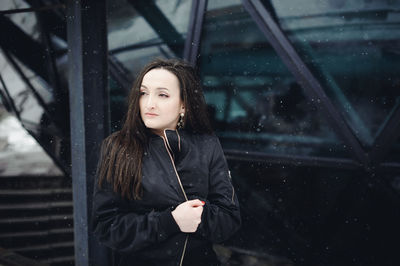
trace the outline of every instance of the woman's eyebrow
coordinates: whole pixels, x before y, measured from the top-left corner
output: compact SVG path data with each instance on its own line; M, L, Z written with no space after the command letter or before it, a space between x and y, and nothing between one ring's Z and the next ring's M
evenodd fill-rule
M160 90L165 90L169 91L169 89L165 87L158 87L155 89ZM146 89L149 89L144 85L143 84L140 86Z

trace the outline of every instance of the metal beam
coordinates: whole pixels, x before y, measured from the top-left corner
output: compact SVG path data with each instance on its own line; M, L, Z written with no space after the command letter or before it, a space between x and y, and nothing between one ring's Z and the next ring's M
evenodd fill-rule
M0 15L4 15L20 13L32 12L43 11L52 10L58 8L65 8L65 5L63 4L58 4L56 5L44 6L40 7L26 8L18 9L4 10L0 11Z
M187 33L187 36L184 49L184 53L183 57L194 66L197 64L197 60L199 53L201 36L202 28L204 17L207 7L208 0L198 0L196 1L192 1L190 20Z
M109 134L109 101L107 75L107 45L106 0L67 0L67 25L69 69L69 86L71 137L71 152L73 191L75 258L75 265L80 266L94 265L99 266L111 265L108 249L100 245L92 232L91 222L92 202L95 174L101 141Z
M269 163L279 165L291 165L299 167L308 166L313 166L333 168L343 169L360 170L363 166L359 163L351 159L341 158L327 158L314 156L288 155L279 155L271 153L262 152L246 151L246 154L242 150L224 149L224 152L228 160L242 161L259 162Z
M286 37L260 0L242 0L244 6L256 23L274 49L281 58L283 62L291 72L299 83L304 89L305 93L308 98L324 115L327 119L328 123L332 126L336 133L348 147L352 155L366 167L369 165L369 160L359 141L341 115L336 109L325 93L319 81L317 80Z
M184 44L184 40L179 32L175 28L161 10L157 6L153 0L127 0L143 17L159 36L165 43L174 53L178 57L182 57L183 50Z

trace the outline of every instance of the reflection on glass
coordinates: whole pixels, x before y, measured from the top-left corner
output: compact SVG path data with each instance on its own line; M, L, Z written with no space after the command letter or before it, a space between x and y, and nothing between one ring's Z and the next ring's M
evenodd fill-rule
M210 108L211 117L225 149L234 149L244 151L257 151L285 155L293 155L349 157L344 147L324 120L314 108L306 99L302 89L281 61L258 28L240 4L207 11L203 28L200 68L207 102Z
M8 64L5 58L1 52L0 58L2 74L5 84L9 90L10 97L11 97L17 110L20 115L21 119L25 122L32 125L38 125L42 116L44 112L43 108L39 105L37 101L33 96L25 83L21 79L17 72ZM8 77L5 79L4 77Z
M322 84L327 94L344 117L349 125L365 146L370 146L376 137L382 124L387 118L400 96L399 88L400 80L399 72L400 58L400 47L398 43L400 39L399 23L400 19L398 12L400 5L400 1L323 1L309 0L299 5L293 5L292 1L286 0L272 0L273 7L281 26L302 58Z
M38 28L38 24L36 16L34 12L25 12L21 13L8 14L6 15L11 21L28 35L32 37L33 39L38 40L40 39L40 32ZM32 7L25 2L27 1L19 0L15 0L11 1L1 1L0 10L7 10L18 9L28 8Z
M117 1L108 1L108 20L108 40L109 50L131 73L137 73L142 67L145 64L155 57L169 58L182 56L183 50L178 54L172 50L168 43L162 39L163 34L168 34L169 31L177 32L183 39L186 37L190 13L191 1L187 0L181 1L155 1L155 5L148 4L147 8L150 14L160 11L170 23L172 27L157 28L149 23L137 10L133 1L119 0Z
M155 2L156 5L173 25L176 31L177 31L182 35L186 35L188 27L190 14L190 10L192 1L188 0L175 0L171 1L157 0Z
M69 131L64 128L68 128L69 118L64 104L63 106L58 98L57 102L54 98L55 94L48 84L21 63L14 57L12 57L16 62L25 76L33 87L39 98L43 101L44 105L42 105L32 91L11 64L8 63L2 53L0 53L0 66L5 85L19 115L20 120L23 126L40 144L57 162L66 172L67 172L70 159Z
M3 0L1 1L0 2L0 10L3 11L17 9L28 8L30 7L25 1L21 0Z
M44 102L47 105L54 101L54 93L53 88L48 85L46 81L43 80L40 76L36 74L19 61L18 59L14 58L14 59L25 76L30 83L35 89L39 96Z

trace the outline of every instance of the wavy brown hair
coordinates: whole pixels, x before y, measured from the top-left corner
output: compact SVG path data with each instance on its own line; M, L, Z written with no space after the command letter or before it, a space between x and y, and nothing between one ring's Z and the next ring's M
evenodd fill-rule
M184 129L194 134L211 134L212 131L207 114L205 101L200 81L196 74L195 69L189 64L182 60L176 59L156 59L144 67L137 77L130 92L128 99L128 109L124 119L123 127L120 131L115 132L102 141L101 153L97 175L99 179L98 184L100 188L105 178L112 186L114 191L121 194L122 197L130 199L140 199L142 195L141 181L142 173L141 174L143 155L149 142L149 131L145 126L141 118L139 106L140 88L144 75L152 69L164 69L174 74L179 79L181 98L185 107Z

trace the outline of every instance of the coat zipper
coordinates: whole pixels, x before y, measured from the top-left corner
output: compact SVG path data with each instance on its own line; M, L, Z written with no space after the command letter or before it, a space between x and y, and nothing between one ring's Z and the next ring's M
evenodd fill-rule
M232 182L231 172L228 170L229 179L232 189L232 198L231 200L234 205L236 205L234 201L235 190L234 189Z
M162 137L166 149L169 156L175 172L177 178L182 191L186 201L189 201L185 192L179 176L172 156L168 148L167 143L168 140L166 136L166 130L164 130L164 137ZM183 260L185 253L189 235L187 235L185 241L184 246L181 257L179 266L182 266ZM176 130L177 135L178 133L179 144L178 142L179 148L180 151L180 137L178 132Z

